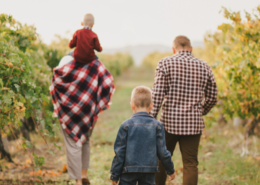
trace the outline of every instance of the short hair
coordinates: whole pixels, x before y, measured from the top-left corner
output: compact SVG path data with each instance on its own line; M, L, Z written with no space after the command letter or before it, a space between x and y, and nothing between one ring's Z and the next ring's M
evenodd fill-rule
M141 108L145 108L143 107L147 108L151 105L152 101L152 93L150 88L143 86L137 86L137 87L133 89L132 93L131 100L134 104L136 107Z
M173 47L176 49L184 49L191 48L191 43L189 38L185 36L181 35L179 36L178 36L174 39L173 43Z
M94 24L94 16L93 15L88 13L88 14L85 15L83 20L83 24L84 26L88 26Z

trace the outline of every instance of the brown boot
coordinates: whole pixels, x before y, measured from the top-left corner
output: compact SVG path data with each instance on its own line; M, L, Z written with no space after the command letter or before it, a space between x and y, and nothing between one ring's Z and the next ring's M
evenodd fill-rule
M83 178L82 181L82 185L90 185L90 182L88 178Z

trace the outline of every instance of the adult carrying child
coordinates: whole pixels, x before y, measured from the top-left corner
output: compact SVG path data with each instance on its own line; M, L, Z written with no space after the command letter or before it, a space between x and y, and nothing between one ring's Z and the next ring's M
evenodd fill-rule
M77 185L88 185L90 183L87 177L87 169L89 168L90 148L89 138L96 122L100 111L106 110L109 106L109 102L114 91L113 77L106 68L96 57L91 55L90 60L86 60L86 62L78 61L77 53L74 52L74 58L70 56L66 56L60 63L60 65L53 70L53 76L50 88L50 91L54 106L54 116L58 116L63 137L65 142L67 155L67 162L69 177L71 179L75 179Z

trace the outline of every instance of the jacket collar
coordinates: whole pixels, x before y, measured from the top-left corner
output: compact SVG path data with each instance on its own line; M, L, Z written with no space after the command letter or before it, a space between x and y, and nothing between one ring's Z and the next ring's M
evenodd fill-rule
M143 116L152 117L149 113L145 112L136 112L138 113L134 113L131 117L131 118L139 116Z

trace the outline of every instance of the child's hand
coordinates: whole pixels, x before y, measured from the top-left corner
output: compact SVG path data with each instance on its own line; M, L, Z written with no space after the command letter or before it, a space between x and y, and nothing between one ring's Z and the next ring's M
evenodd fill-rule
M117 182L115 181L111 181L111 184L113 185L117 185Z
M175 173L171 175L169 175L169 180L171 181L175 179Z

